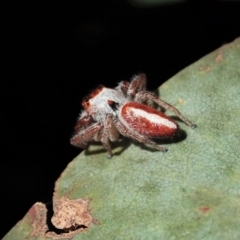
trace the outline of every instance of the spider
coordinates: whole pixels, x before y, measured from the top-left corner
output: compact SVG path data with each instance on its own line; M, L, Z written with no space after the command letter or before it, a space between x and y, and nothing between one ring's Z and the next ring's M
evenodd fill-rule
M107 88L101 85L94 90L82 100L82 105L84 109L80 115L75 126L75 132L70 141L72 145L81 148L86 148L91 141L101 142L106 149L110 159L113 155L110 143L118 140L121 134L122 135L152 147L163 152L168 150L164 147L157 145L152 139L172 138L178 132L179 127L175 121L158 110L151 107L147 104L150 99L158 105L173 112L184 122L190 127L195 128L196 126L185 117L174 107L168 103L160 99L154 94L146 90L146 74L140 74L134 76L130 82L126 81L121 81L115 89Z

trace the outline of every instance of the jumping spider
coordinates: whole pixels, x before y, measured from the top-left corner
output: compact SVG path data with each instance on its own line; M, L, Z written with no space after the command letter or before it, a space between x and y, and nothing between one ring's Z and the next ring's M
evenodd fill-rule
M154 102L158 105L173 112L190 127L195 128L196 126L185 117L173 106L160 99L154 94L146 90L146 74L140 74L133 77L131 81L122 81L115 89L107 88L101 85L84 98L82 102L83 110L79 117L75 127L75 133L71 140L71 144L77 147L86 148L90 141L100 141L107 150L109 158L113 155L109 141L113 142L119 139L120 135L131 138L137 141L148 145L163 152L168 150L149 139L160 138L169 138L173 136L178 132L179 128L175 121L161 112L149 106L147 103L150 100Z

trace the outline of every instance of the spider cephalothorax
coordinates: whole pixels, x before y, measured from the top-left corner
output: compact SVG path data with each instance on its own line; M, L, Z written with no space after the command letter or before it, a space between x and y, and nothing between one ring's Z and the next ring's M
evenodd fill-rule
M75 128L75 133L71 140L72 145L85 149L90 141L100 141L107 150L109 158L113 155L111 150L110 141L112 142L118 140L120 135L131 138L137 141L148 145L163 152L167 152L167 149L158 145L150 139L159 138L170 138L178 133L179 127L175 121L161 112L146 104L150 100L154 102L158 105L173 112L183 121L193 129L196 125L192 123L179 112L176 108L160 99L154 94L146 90L146 78L145 74L140 74L133 77L131 81L123 81L114 89L103 87L105 86L100 86L85 97L82 103L84 109L77 121Z

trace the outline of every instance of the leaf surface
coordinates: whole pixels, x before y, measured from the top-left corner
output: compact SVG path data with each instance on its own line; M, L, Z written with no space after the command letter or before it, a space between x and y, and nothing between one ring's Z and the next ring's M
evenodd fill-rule
M162 153L125 140L114 144L114 150L115 155L111 160L107 159L107 154L101 145L92 145L88 150L83 152L70 163L56 183L54 200L66 195L71 199L91 199L89 208L93 217L97 220L99 224L92 223L84 233L80 232L73 237L74 240L81 239L216 239L240 239L240 126L240 37L233 42L218 49L181 71L160 87L161 98L172 104L193 122L197 124L197 128L193 130L178 120L178 122L182 130L186 132L186 137L183 141L168 143L160 143L170 150L166 153ZM5 237L4 240L15 239L14 236L19 236L23 240L31 231L29 212ZM166 115L173 116L175 115L167 110ZM43 236L35 239L46 239Z

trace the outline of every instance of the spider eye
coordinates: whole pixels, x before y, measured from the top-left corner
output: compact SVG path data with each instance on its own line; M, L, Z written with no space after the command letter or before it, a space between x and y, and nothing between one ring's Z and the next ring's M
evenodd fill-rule
M117 110L119 106L119 104L111 100L108 100L108 103L110 107L114 110Z

